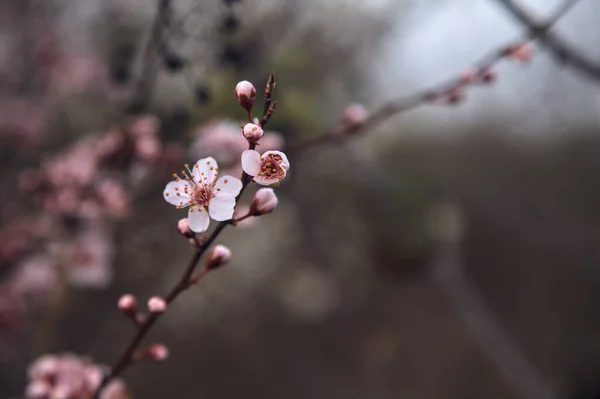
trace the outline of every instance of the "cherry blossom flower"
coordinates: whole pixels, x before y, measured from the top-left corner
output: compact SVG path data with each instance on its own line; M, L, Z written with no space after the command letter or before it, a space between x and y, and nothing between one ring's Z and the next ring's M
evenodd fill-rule
M104 373L103 366L93 363L90 359L70 354L61 354L57 355L45 355L35 360L29 369L29 377L30 381L25 394L27 399L48 398L65 398L92 399L96 390L100 384ZM108 384L101 394L100 399L125 399L129 398L126 388L121 380L114 380Z
M216 161L211 157L199 159L191 171L186 164L187 172L182 170L183 178L175 174L175 180L168 183L163 193L165 200L178 208L190 207L188 214L188 220L191 230L197 233L207 231L211 218L217 221L224 221L232 218L234 210L236 197L242 189L242 183L239 179L226 175L217 180L219 168Z
M276 185L285 177L290 165L286 156L283 152L277 151L267 151L261 156L256 150L247 150L242 153L241 162L243 170L249 175L254 177L253 180L260 184L265 186Z

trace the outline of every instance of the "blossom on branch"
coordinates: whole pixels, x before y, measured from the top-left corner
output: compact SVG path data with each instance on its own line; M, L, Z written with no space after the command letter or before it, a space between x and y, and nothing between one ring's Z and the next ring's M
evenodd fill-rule
M232 218L236 201L235 199L242 187L242 182L237 178L226 175L217 180L219 168L216 161L210 156L199 160L191 170L186 164L187 171L182 171L183 178L175 174L175 180L168 183L163 193L165 200L178 208L190 207L188 214L188 223L192 231L199 233L206 231L209 226L211 218L217 221L224 221Z
M37 359L29 368L29 384L26 389L25 398L30 399L62 398L92 399L103 378L104 371L102 366L94 363L89 359L71 354L62 354L58 355L45 355ZM121 380L114 380L107 385L100 397L102 399L125 399L130 398Z
M229 262L232 256L231 250L227 247L223 245L216 245L211 251L206 261L206 268L211 270L220 267Z
M235 91L236 96L241 106L248 111L250 111L254 105L256 94L256 90L252 83L248 81L244 80L239 82L236 86Z
M265 186L276 185L285 177L290 165L286 156L283 152L277 151L267 151L261 156L256 150L247 150L242 153L241 163L243 169L248 175L252 176L257 183Z
M167 308L167 304L165 300L163 298L156 296L152 296L154 297L150 298L147 304L148 308L152 313L161 314L165 312Z
M250 207L250 211L249 212L253 215L261 215L265 214L270 213L277 207L278 203L278 199L272 188L261 188L256 192Z
M243 126L242 130L244 137L251 143L256 143L263 137L264 133L263 129L260 126L253 123L247 123Z

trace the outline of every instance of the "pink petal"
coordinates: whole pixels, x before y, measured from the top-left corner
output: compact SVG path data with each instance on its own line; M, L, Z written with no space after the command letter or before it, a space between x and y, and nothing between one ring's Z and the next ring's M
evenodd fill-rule
M215 188L217 193L225 193L230 194L235 197L239 194L241 190L243 185L241 181L237 178L230 176L226 175L218 179L216 183Z
M261 168L260 154L256 151L252 150L247 150L242 153L241 162L244 172L251 176L256 176L260 172Z
M197 161L192 170L194 180L197 183L203 183L206 185L212 185L216 179L218 172L218 165L214 158L210 157L206 157L201 159Z
M184 193L187 185L187 190L191 190L190 189L187 182L183 180L178 181L172 181L167 184L163 193L164 199L169 203L173 205L180 206L187 206L189 203L190 196Z
M201 233L207 230L210 223L210 219L208 214L204 208L196 206L191 207L188 213L188 220L191 230L197 233Z
M235 198L233 195L226 193L219 193L212 198L209 204L209 211L210 217L217 221L221 221L230 220L233 216L235 204Z
M279 182L281 180L277 178L268 178L264 176L256 176L255 178L254 176L254 181L261 185L268 186L270 186Z

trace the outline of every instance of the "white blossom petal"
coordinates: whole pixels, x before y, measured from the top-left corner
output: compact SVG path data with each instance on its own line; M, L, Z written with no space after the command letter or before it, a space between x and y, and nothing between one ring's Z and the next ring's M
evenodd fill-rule
M184 207L189 205L190 200L190 196L185 192L190 192L190 188L188 183L182 179L178 181L172 181L167 184L164 190L163 195L164 199L169 203L173 205L180 206Z
M280 164L280 166L286 173L289 168L290 164L288 159L286 155L282 152L281 151L271 150L272 151L267 151L260 157L263 158L271 154L280 156L282 160Z
M209 211L210 217L217 221L221 221L230 220L233 216L235 204L235 198L233 195L226 193L218 193L211 200L209 204Z
M260 172L261 168L261 164L260 155L257 151L253 150L247 150L242 153L241 162L244 172L251 176L256 176Z
M201 233L207 230L210 223L210 219L208 214L203 207L194 206L189 209L188 215L188 219L189 225L191 230L197 233Z
M254 181L259 184L262 185L266 186L270 186L279 182L281 180L279 179L274 177L268 178L264 176L258 176L254 177Z
M241 190L243 185L240 179L227 175L225 175L217 180L215 187L216 193L226 193L230 194L235 197L239 194Z
M208 158L203 158L197 161L192 170L194 181L197 183L203 183L208 186L211 186L215 181L217 177L218 173L218 165L215 159L211 157L206 157Z

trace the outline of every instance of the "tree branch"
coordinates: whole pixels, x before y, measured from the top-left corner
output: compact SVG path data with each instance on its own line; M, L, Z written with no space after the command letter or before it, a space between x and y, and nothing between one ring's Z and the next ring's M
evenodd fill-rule
M171 0L158 0L157 8L150 35L142 56L141 71L138 77L132 97L129 104L129 110L135 113L145 110L152 96L153 91L158 71L155 61L157 53L162 43L164 29L168 27L170 18Z
M596 61L587 57L581 52L573 48L568 44L557 34L548 31L547 24L541 24L532 17L520 6L513 0L495 0L505 7L513 16L517 20L526 27L531 32L532 36L535 35L544 46L553 53L554 56L560 61L571 66L583 74L595 81L600 83L600 60ZM566 3L565 9L571 8L578 0L571 0Z
M522 39L511 42L486 55L474 63L470 70L476 73L476 79L467 79L463 72L455 77L416 93L391 100L372 113L362 124L347 127L337 134L332 134L332 131L323 133L315 138L310 138L292 145L287 150L292 153L303 152L318 147L334 144L346 139L351 136L375 127L379 125L391 117L411 110L444 98L449 93L459 91L471 86L485 84L485 74L491 71L494 66L511 55L511 51L525 42L537 39L548 40L550 28L575 4L577 0L567 0L554 14L549 20L542 24L534 24L534 29L530 28ZM505 2L511 2L511 0L497 0ZM600 70L597 77L600 78Z

